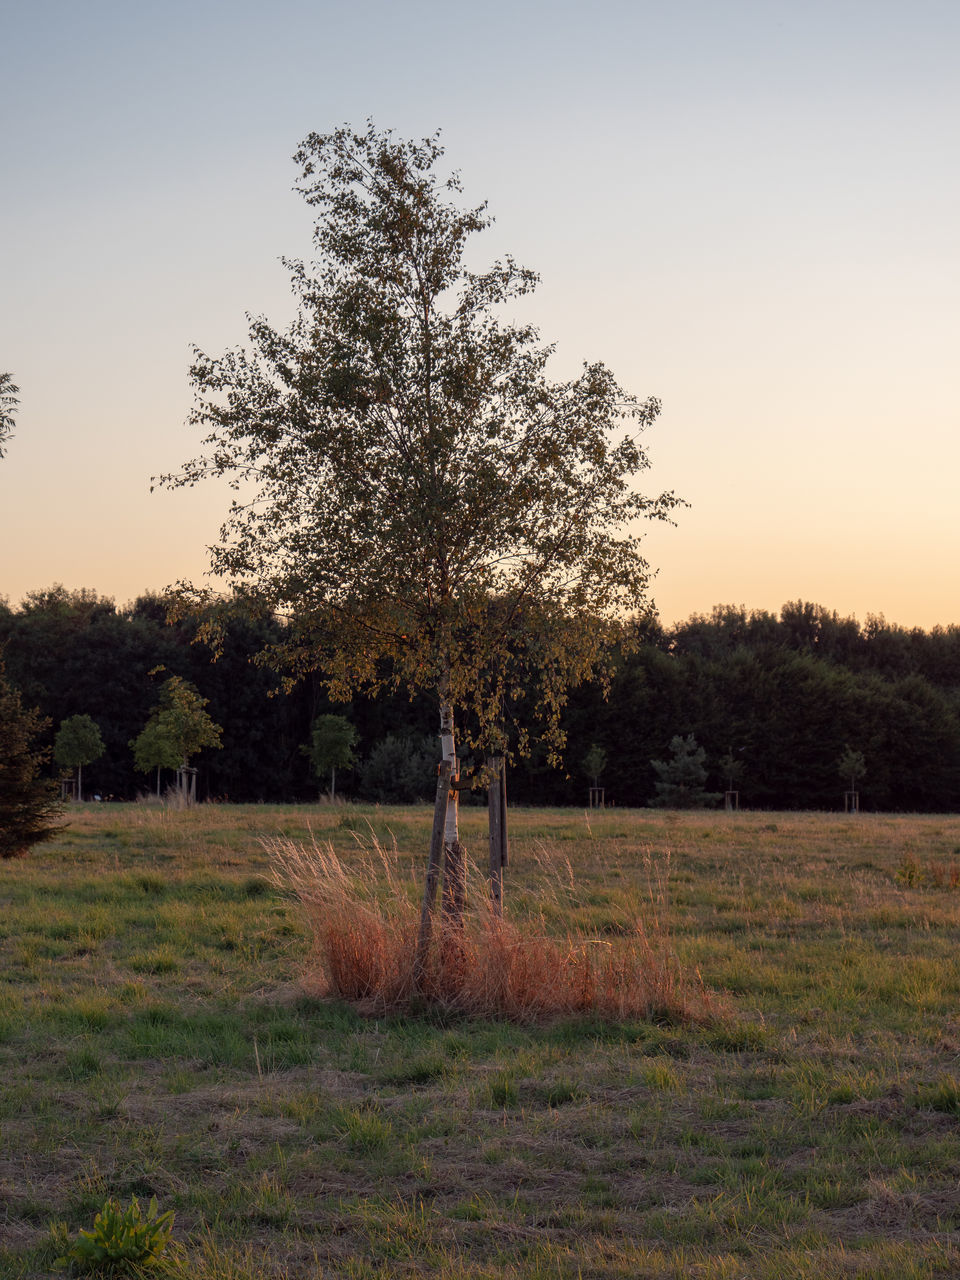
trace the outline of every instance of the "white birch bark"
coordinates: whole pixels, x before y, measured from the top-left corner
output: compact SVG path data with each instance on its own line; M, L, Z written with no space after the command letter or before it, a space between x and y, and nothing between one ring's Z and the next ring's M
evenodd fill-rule
M444 761L450 763L452 792L449 797L444 832L442 914L445 925L445 946L456 945L455 938L462 929L465 894L465 852L459 840L458 811L458 800L453 705L445 698L441 698L441 742Z

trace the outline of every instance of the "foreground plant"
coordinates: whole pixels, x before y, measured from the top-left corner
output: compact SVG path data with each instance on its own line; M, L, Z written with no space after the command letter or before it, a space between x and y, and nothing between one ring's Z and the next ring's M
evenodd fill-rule
M156 1197L152 1198L145 1217L135 1196L125 1210L115 1198L108 1200L95 1218L92 1230L81 1229L77 1239L64 1256L57 1260L57 1265L71 1265L76 1272L118 1273L154 1266L164 1251L171 1237L174 1215L172 1210L159 1215Z
M23 707L20 692L6 681L4 665L0 661L0 859L20 858L32 847L53 837L61 829L56 820L62 812L55 785L41 776L41 768L50 752L37 746L38 740L49 725L36 709L28 710Z

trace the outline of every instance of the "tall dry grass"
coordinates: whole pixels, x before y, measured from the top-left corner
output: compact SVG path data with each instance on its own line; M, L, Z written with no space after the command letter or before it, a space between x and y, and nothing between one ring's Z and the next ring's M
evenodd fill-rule
M420 884L399 878L396 859L371 836L371 843L349 867L327 843L276 838L264 842L273 866L275 883L297 895L310 928L313 944L305 981L314 990L346 999L371 1012L381 1013L430 1004L455 1013L528 1022L586 1013L619 1020L638 1019L675 1023L708 1022L717 1017L719 1007L697 972L685 973L668 944L654 909L645 925L640 917L625 922L614 936L595 937L581 930L549 931L544 910L521 922L496 917L485 901L472 903L461 930L442 932L439 912L435 920L432 945L417 982L414 977L414 961L420 918ZM559 879L544 877L543 896L556 907ZM562 890L569 897L572 880Z

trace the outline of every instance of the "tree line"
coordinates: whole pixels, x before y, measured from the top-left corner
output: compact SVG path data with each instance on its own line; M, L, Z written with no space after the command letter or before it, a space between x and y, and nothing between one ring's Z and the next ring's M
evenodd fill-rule
M793 602L776 614L724 606L668 629L651 617L635 622L635 648L609 654L612 676L606 698L597 683L573 689L561 723L566 740L560 768L549 763L552 744L532 738L529 757L517 759L510 770L510 794L518 803L583 805L591 785L602 785L607 802L638 807L657 798L657 763L666 760L675 736L692 737L704 754L707 792L721 795L733 780L743 807L842 809L845 784L837 765L847 751L863 756L861 807L879 811L957 811L960 807L960 628L905 629L871 616L864 625L810 603ZM340 716L352 726L352 766L337 769L337 791L344 796L386 802L429 799L435 789L437 745L422 729L435 715L427 695L390 694L332 703L316 673L307 673L289 687L257 656L284 640L285 624L271 617L229 611L219 624L218 655L198 638L198 618L187 613L169 624L165 599L147 594L123 609L96 593L58 588L30 593L18 607L0 604L0 657L24 704L51 722L37 745L52 748L58 731L71 717L89 716L100 732L104 754L83 768L84 791L129 800L156 784L132 746L158 713L164 684L175 677L194 686L219 730L221 746L202 749L195 759L198 797L230 801L305 802L329 787L329 770L317 777L314 729L323 716ZM535 724L535 709L520 699L510 712L518 724Z

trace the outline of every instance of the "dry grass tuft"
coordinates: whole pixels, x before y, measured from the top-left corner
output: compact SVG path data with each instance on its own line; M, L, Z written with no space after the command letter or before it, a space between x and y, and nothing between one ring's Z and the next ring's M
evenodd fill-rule
M462 931L436 937L418 984L412 973L420 917L420 887L414 880L400 881L395 861L374 838L358 864L347 867L330 845L277 838L264 842L273 863L275 884L297 895L314 938L307 983L314 989L346 999L378 1014L426 1004L466 1015L529 1022L587 1013L618 1020L639 1019L679 1024L711 1022L719 1015L716 999L706 990L698 972L686 974L664 940L655 912L652 929L639 920L627 921L610 936L594 937L582 931L550 934L543 914L520 923L495 917L484 902L468 911ZM548 899L554 886L545 886Z

